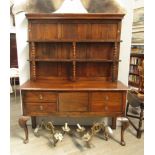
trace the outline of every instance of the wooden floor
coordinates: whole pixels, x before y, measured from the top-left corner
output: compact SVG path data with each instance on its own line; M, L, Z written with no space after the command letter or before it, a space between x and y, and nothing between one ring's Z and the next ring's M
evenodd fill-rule
M120 127L116 127L118 128L114 131L113 137L111 138L107 141L104 140L100 137L94 137L92 141L92 148L87 148L83 142L78 138L72 137L65 135L63 141L58 143L56 147L52 146L48 139L49 133L43 131L39 134L42 135L38 138L34 136L31 126L28 126L29 130L29 143L27 144L23 144L24 133L22 129L18 126L18 119L21 114L21 110L19 96L17 96L17 100L15 103L15 99L11 94L10 111L11 111L10 118L11 122L10 133L11 137L10 141L11 145L11 155L49 155L53 154L58 155L143 155L144 153L144 138L143 134L141 139L137 139L135 130L130 126L126 131L125 135L126 145L125 147L120 145L119 143L120 139Z

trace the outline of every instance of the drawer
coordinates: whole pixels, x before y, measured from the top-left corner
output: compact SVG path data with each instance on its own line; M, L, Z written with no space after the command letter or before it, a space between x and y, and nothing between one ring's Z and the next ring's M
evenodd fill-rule
M122 110L123 104L122 106L122 101L123 97L121 92L94 92L93 94L92 92L91 103L91 111L98 112L103 112L101 111L110 112L121 112Z
M43 103L39 104L24 104L24 113L28 115L37 115L40 114L38 115L53 113L51 112L56 112L57 111L57 107L55 103L49 103L51 104L47 103L41 104Z
M59 96L59 111L62 112L83 112L88 111L88 93L60 93Z
M116 103L120 103L122 100L122 93L120 92L96 92L92 93L92 104L99 104L108 102L109 103L113 102Z
M41 91L26 91L22 94L23 96L23 101L26 102L56 102L57 100L57 94L53 92Z

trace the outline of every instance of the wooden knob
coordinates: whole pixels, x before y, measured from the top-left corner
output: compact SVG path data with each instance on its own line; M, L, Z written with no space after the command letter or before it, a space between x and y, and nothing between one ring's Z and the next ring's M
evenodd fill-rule
M41 101L43 98L43 97L40 93L39 98Z
M43 106L40 106L40 110L42 111L43 110Z

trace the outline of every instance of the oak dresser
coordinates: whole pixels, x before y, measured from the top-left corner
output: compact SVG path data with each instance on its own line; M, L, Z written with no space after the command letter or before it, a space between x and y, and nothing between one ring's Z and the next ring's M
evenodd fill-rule
M30 72L31 77L26 83L21 86L23 116L18 121L23 125L26 135L25 143L28 139L28 132L26 123L27 119L27 116L31 116L32 120L32 127L36 128L36 116L79 117L92 117L100 116L113 117L114 121L117 116L125 116L126 98L127 90L128 88L118 80L118 66L120 61L119 59L121 26L121 22L124 14L35 14L26 14L26 15L28 22L28 34L29 52ZM122 134L121 145L125 145L124 139ZM122 133L124 133L125 128L122 128Z

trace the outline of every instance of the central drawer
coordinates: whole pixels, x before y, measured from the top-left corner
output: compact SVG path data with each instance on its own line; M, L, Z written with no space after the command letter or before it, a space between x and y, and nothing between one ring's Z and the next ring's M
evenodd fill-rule
M56 103L57 99L57 93L53 92L43 91L25 91L23 95L23 101L26 102L32 102L30 103L37 102L50 102L54 103L52 102Z
M75 92L71 93L69 92L65 92L63 93L59 93L59 111L62 112L84 112L88 111L88 93L82 92Z

